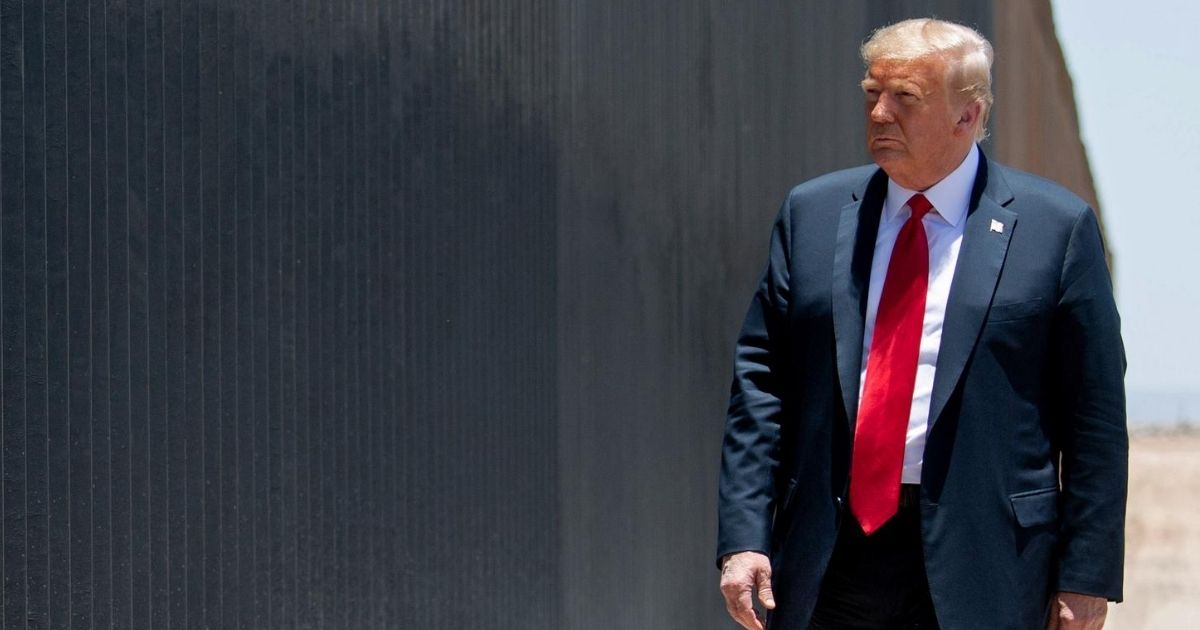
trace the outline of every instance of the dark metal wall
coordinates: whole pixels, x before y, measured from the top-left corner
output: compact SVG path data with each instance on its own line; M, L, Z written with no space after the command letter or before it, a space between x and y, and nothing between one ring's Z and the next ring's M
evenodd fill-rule
M555 162L550 125L553 8L546 3L224 2L4 2L0 33L3 391L3 628L411 628L550 627L557 625L554 355ZM517 605L530 590L546 595Z
M652 2L613 0L576 4L562 14L562 82L560 182L558 217L559 455L566 627L586 630L655 628L698 629L735 627L725 614L715 569L716 477L735 337L765 258L771 222L790 186L828 170L868 162L863 142L860 44L873 28L908 16L934 13L990 29L991 5L985 2Z
M826 3L335 0L0 2L0 617L4 628L725 628L713 567L715 475L732 339L763 255L770 218L789 185L829 168L861 162L857 45L872 27L910 13L933 12L990 28L990 2Z

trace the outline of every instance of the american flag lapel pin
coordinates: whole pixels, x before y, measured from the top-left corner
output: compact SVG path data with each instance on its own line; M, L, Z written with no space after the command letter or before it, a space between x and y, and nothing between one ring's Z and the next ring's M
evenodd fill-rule
M1000 222L995 219L991 220L990 229L992 232L999 233L1003 233L1004 225Z

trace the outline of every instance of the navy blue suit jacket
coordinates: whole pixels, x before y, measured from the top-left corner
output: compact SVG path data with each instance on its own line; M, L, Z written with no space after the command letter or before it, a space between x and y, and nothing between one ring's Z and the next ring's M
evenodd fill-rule
M1128 444L1123 383L1125 359L1098 220L1085 202L1053 183L981 158L945 316L933 390L921 482L922 537L931 593L942 629L1043 629L1051 594L1059 589L1121 600ZM777 607L770 628L806 629L842 518L851 518L845 502L857 405L867 287L887 176L873 165L838 172L796 186L785 201L773 228L767 266L749 307L738 341L720 476L718 556L750 549L770 554Z

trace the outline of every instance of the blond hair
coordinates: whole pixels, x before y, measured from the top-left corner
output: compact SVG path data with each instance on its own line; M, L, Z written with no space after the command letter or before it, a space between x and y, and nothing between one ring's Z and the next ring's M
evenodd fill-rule
M981 104L980 120L975 132L976 141L987 137L986 125L993 100L991 88L991 67L994 55L992 46L983 36L973 29L960 24L931 18L920 18L907 20L877 29L861 47L861 55L868 68L878 59L909 61L936 55L945 61L947 68L946 83L959 94Z

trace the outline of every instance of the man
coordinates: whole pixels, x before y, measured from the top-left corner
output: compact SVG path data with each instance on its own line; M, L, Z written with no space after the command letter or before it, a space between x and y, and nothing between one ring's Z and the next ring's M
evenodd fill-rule
M992 162L979 151L990 104L991 45L975 31L957 24L921 18L879 29L863 47L867 145L876 165L836 172L793 188L774 223L768 262L739 336L721 468L719 555L722 590L730 615L745 628L763 628L751 601L760 598L771 629L882 628L1004 629L1101 628L1108 602L1121 599L1127 452L1123 386L1125 363L1116 310L1096 216L1085 202L1054 184Z

